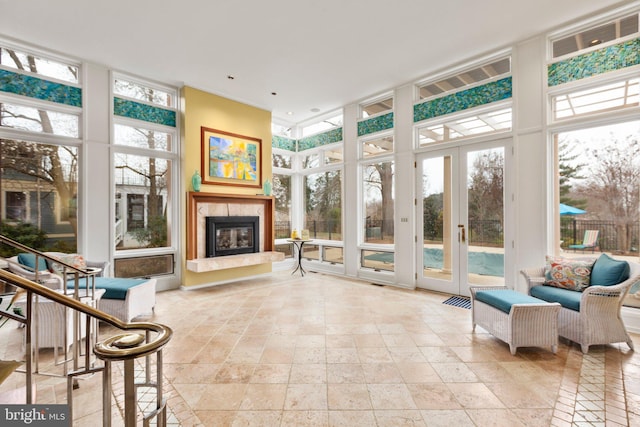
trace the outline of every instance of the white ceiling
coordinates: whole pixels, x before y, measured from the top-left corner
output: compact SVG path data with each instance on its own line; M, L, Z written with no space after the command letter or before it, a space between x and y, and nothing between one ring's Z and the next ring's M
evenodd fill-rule
M159 0L0 0L0 35L146 78L178 86L186 85L272 111L274 118L293 124L413 81L449 65L500 49L611 6L630 3L617 0L452 0L445 1L413 0L186 0L179 1Z

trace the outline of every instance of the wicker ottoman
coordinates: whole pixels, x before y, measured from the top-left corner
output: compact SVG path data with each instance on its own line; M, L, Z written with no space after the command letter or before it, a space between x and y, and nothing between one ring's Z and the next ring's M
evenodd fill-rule
M558 314L561 308L560 303L549 303L531 296L514 291L502 286L485 287L481 286L471 286L472 315L473 331L477 324L499 339L509 344L511 354L515 355L517 347L550 346L553 353L557 352L558 338Z

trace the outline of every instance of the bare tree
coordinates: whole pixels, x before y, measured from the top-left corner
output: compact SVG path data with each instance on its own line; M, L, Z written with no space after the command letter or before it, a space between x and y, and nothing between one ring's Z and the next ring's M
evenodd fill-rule
M596 148L588 149L589 154L593 160L590 166L590 174L583 185L579 186L576 192L589 200L588 209L591 214L600 219L614 220L617 238L617 248L627 251L631 246L633 225L640 220L640 145L636 135L630 135L620 142L612 134L610 141Z
M392 162L382 162L368 165L365 169L364 183L371 188L375 188L379 193L380 200L379 207L379 213L381 221L381 228L382 236L394 236L394 213L393 190L393 178L394 174Z
M328 171L307 176L305 180L305 209L307 216L307 227L313 228L310 224L311 221L317 221L321 224L326 224L326 230L329 234L341 232L341 190L342 184L340 171Z
M473 168L469 178L468 199L469 239L475 243L485 243L502 244L504 224L504 157L501 151L492 150L483 152L473 160Z

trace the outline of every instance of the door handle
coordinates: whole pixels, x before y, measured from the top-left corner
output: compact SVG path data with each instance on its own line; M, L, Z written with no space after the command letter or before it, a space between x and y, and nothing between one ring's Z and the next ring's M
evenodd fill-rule
M466 239L465 232L465 228L464 224L458 224L459 232L459 241L463 243L465 243Z

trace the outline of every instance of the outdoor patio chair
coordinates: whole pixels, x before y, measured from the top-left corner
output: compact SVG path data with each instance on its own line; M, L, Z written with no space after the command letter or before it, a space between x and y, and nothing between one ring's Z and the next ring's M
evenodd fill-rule
M582 244L576 244L567 246L569 249L585 251L587 249L591 249L593 253L598 245L599 230L586 230L585 233Z

